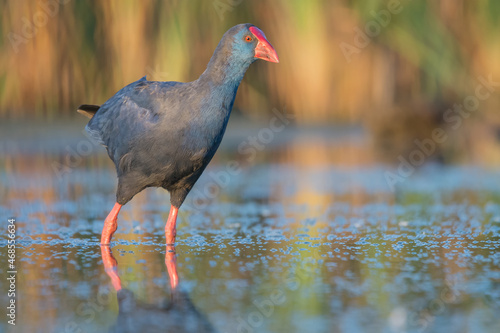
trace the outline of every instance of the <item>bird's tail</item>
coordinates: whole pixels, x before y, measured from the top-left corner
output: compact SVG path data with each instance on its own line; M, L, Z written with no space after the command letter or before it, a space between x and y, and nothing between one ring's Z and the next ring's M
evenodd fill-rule
M77 112L91 119L99 109L101 107L96 105L91 105L83 104L78 107Z

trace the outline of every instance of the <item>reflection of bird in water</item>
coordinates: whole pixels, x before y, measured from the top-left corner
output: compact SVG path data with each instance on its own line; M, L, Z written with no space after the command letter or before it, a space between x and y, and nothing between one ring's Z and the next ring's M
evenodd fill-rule
M113 256L109 246L101 246L102 259L106 272L111 279L113 286L117 292L119 311L116 324L111 328L110 332L124 333L127 332L174 332L178 333L187 332L199 333L215 331L203 314L198 311L185 292L180 291L178 285L178 277L176 265L175 247L167 246L165 261L170 279L172 290L172 299L163 306L155 306L147 304L142 304L137 301L132 291L122 288L120 278L117 272L117 262Z

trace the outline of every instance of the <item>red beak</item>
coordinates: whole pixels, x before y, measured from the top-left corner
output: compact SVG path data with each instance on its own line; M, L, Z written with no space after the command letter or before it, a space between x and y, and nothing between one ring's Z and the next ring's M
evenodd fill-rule
M253 26L249 28L249 29L252 34L257 38L258 42L255 48L255 58L262 59L270 62L279 63L279 59L277 54L273 46L269 43L264 34L259 28Z

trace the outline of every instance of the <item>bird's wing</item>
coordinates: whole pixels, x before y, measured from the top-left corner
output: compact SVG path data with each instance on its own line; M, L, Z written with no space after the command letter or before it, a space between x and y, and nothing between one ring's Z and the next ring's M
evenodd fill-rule
M115 163L130 149L130 145L142 135L151 126L158 122L162 110L159 110L156 101L159 99L167 100L164 104L168 104L168 97L170 91L176 86L183 84L179 82L163 82L149 81L144 77L139 80L132 83L123 88L101 106L96 114L89 122L86 129L90 136L108 149L108 153Z

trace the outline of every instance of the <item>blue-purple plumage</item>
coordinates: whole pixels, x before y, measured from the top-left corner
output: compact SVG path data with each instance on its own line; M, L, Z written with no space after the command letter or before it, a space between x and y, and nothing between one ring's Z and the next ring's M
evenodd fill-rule
M124 87L100 107L86 127L88 133L106 147L109 155L115 164L118 176L117 202L122 205L129 201L133 196L147 187L162 187L170 191L172 205L179 207L215 153L222 139L233 104L238 87L249 65L255 60L254 51L257 40L247 43L242 42L252 24L243 24L234 27L225 34L216 49L205 71L198 80L186 83L148 81L145 77Z

